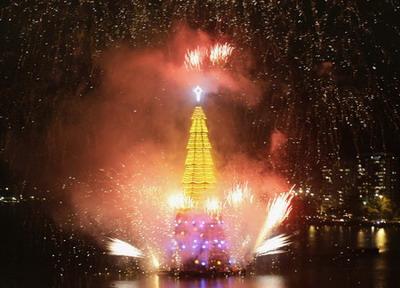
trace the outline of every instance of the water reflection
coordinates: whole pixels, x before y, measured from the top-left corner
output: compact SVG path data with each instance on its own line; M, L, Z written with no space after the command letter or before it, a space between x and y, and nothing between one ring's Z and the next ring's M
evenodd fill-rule
M387 240L387 236L386 232L384 228L379 228L375 236L375 240L376 246L379 250L381 252L382 252L386 251L387 247L386 248Z
M281 288L285 288L286 286L285 280L284 277L276 275L269 275L267 276L258 276L256 279L256 280L257 285L251 287L262 287Z
M121 288L135 288L139 287L137 282L135 281L113 281L110 285L110 287Z
M161 287L166 288L171 288L175 287L182 288L236 288L244 287L261 288L267 287L276 288L287 288L284 276L272 275L267 275L248 278L234 277L210 279L203 278L197 279L182 279L178 280L170 277L160 277L155 275L145 278L132 281L114 281L110 283L109 287L116 288L134 288L138 287L149 288Z
M311 247L314 247L316 243L316 227L314 225L310 225L308 231L308 242Z
M347 287L398 287L398 275L400 275L400 253L398 245L400 241L400 229L390 227L361 227L333 226L329 227L314 225L305 227L298 235L293 236L294 243L291 253L282 254L271 257L267 257L261 261L258 272L264 274L245 278L235 277L211 279L183 279L177 280L173 278L164 276L153 276L131 281L124 281L104 282L102 287L129 288L141 287L146 288L203 288L207 287L216 288L285 288L320 287L328 288ZM381 253L377 254L368 251L364 254L359 251L352 253L354 248L378 248Z
M365 231L364 233L363 229L360 229L357 234L357 248L365 248L366 246L366 240Z
M152 287L156 288L160 288L160 277L158 275L154 275L154 286Z

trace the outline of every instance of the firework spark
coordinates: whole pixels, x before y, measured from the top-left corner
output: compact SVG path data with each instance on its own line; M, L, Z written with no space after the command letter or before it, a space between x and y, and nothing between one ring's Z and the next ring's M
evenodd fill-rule
M221 210L221 206L220 201L216 198L208 198L205 203L205 209L207 213L212 214L218 214Z
M284 252L282 248L291 244L290 240L289 242L290 237L283 234L280 234L280 235L270 238L264 241L255 251L255 255L257 256L261 256L273 254L276 254Z
M224 43L222 44L218 43L210 47L202 48L198 47L192 50L187 50L185 55L184 64L187 70L201 71L204 68L208 66L219 66L227 63L234 50L234 47L228 43Z
M249 203L252 203L254 198L251 192L251 190L247 183L246 183L242 185L240 184L236 184L226 197L227 204L235 208L239 208L245 200L249 201Z
M204 55L206 52L198 47L196 49L192 50L187 50L185 57L184 63L185 67L189 70L195 70L199 71L202 69L203 59L205 55Z
M177 210L180 209L190 208L194 206L194 204L191 198L187 197L182 193L178 194L174 194L169 196L168 199L168 203L169 207L170 207Z
M155 256L157 255L152 254L151 257L151 261L152 267L156 270L158 270L159 269L161 264L160 263L159 259Z
M281 194L268 203L267 208L267 215L264 223L255 243L255 250L259 247L263 240L267 238L270 232L284 221L289 215L292 209L291 205L291 201L293 198L292 190L294 186L289 191Z
M120 256L124 256L136 258L143 258L144 256L143 252L137 248L128 243L118 239L114 238L109 238L109 242L107 244L108 252L109 250L108 254L113 255Z
M220 44L218 43L211 47L210 49L209 58L212 65L214 65L225 64L228 60L228 59L231 55L234 49L234 47L227 43Z

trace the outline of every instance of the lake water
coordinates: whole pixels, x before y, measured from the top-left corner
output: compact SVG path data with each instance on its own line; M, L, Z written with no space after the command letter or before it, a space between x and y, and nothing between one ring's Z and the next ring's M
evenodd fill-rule
M292 247L289 253L266 257L257 263L257 274L243 277L234 277L210 279L175 279L170 277L154 275L133 280L93 280L86 286L95 287L133 288L139 287L150 288L172 287L189 288L201 288L206 287L221 288L252 287L256 288L267 287L280 288L303 287L333 287L337 288L354 287L400 287L400 228L396 227L381 228L377 227L316 226L308 226L294 233ZM364 253L357 249L379 248L379 253Z

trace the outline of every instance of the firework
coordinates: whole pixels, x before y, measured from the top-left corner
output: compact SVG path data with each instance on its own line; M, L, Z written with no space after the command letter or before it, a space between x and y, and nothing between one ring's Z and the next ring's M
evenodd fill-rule
M155 254L152 254L151 257L151 264L154 269L157 270L160 268L160 262L158 258L157 258Z
M168 199L168 206L174 209L180 209L189 208L193 207L193 202L191 198L187 197L182 193L178 194L174 194L169 196Z
M203 59L205 55L204 55L206 52L198 47L196 49L192 50L187 50L185 57L184 63L185 67L189 70L200 70L202 69Z
M107 247L110 255L123 256L131 257L136 258L143 258L144 256L143 252L137 248L128 243L118 239L114 238L109 238L109 242L107 243Z
M191 50L187 50L185 56L184 64L187 70L191 70L200 71L205 67L210 66L208 65L217 66L222 65L227 63L234 49L234 47L228 43L224 43L222 44L218 43L210 47L202 48L197 47L196 49Z
M237 208L241 207L242 203L247 200L250 203L252 203L254 198L251 192L251 190L247 183L243 184L236 184L226 197L227 204L235 208Z
M11 36L13 29L8 29L1 54L1 63L18 63L18 65L5 65L4 73L9 85L2 85L2 93L6 109L2 109L4 127L17 127L19 122L30 123L34 117L36 125L48 127L47 121L54 121L61 131L66 130L55 121L63 122L63 109L56 109L51 114L55 118L41 117L47 110L65 106L72 100L71 96L79 85L104 82L96 78L97 55L102 55L105 49L118 46L121 42L133 47L151 46L160 39L167 38L176 19L186 19L196 29L206 31L214 26L213 35L222 35L228 26L233 41L251 49L258 56L254 74L256 79L272 81L273 87L277 87L269 98L270 104L263 109L256 109L254 117L263 118L254 134L271 126L281 126L292 132L291 163L295 176L300 170L306 179L314 166L325 160L331 161L340 155L344 129L345 135L352 135L350 143L360 147L357 151L374 147L392 147L385 141L398 141L400 72L398 62L398 42L384 41L382 35L392 35L392 25L381 25L384 33L374 33L376 24L391 18L398 13L397 1L379 1L383 5L365 4L368 9L361 9L359 1L328 1L323 5L298 5L296 0L283 5L278 1L241 1L242 5L232 5L231 1L197 1L162 1L149 11L148 1L118 1L118 14L112 13L107 1L75 1L76 9L70 9L70 1L43 1L39 8L34 1L25 1L23 11L19 5L6 5L2 17L24 34L23 39ZM54 149L58 133L63 140L64 133L42 130L44 134L32 133L32 142L22 143L29 147L39 139L48 139L44 147L53 148L44 152L63 157L67 162L79 157L70 157L74 152ZM10 159L19 159L11 153L22 154L14 145L19 140L12 129L5 129L1 135L7 139L3 154L10 153ZM60 79L68 79L56 93L45 87L43 82L31 80L47 79L54 70L61 71ZM304 22L311 11L316 24L316 29L304 29ZM21 105L11 105L15 100L13 95L21 95ZM48 21L47 26L37 19L38 15L43 15ZM87 9L77 9L82 5L87 5L91 16L87 17ZM26 163L26 172L30 173L36 170ZM338 13L337 21L332 23L330 15ZM88 93L93 89L84 89L90 98L97 93ZM303 164L304 155L309 155L307 165ZM309 129L314 122L321 129ZM221 13L229 16L221 23ZM308 99L312 105L305 105L304 99ZM53 33L48 33L48 25L52 27ZM45 93L31 93L31 91L48 91ZM246 127L250 118L242 121ZM381 118L382 110L388 117ZM72 27L67 32L64 25ZM72 76L70 71L80 71ZM83 62L87 69L80 69ZM370 61L370 59L382 59L382 61ZM31 75L22 79L20 75ZM31 103L39 103L34 108ZM61 32L66 37L59 37Z
M207 213L212 214L218 214L221 210L221 205L220 201L216 198L212 197L214 198L208 198L205 203L205 209Z
M216 44L210 48L209 59L212 65L214 65L225 64L232 53L234 49L234 47L227 43L221 44L218 43Z
M293 187L289 191L281 194L268 203L267 208L267 215L264 223L255 243L255 249L257 249L260 245L263 240L266 239L270 232L284 221L289 215L292 209L291 205L291 201L293 197L292 191Z
M261 256L273 254L277 254L285 251L281 250L283 247L288 246L291 242L289 241L290 237L283 234L280 234L280 235L270 238L264 241L255 251L255 255L257 256Z
M313 168L326 160L330 161L340 154L343 135L353 135L349 142L361 149L379 146L390 147L386 142L396 138L391 133L398 135L400 72L397 65L398 51L392 41L383 41L380 33L373 33L375 26L396 13L396 1L388 1L374 9L361 9L358 1L329 1L323 5L299 5L295 1L282 5L277 1L242 1L243 5L231 5L231 1L165 1L149 10L148 1L138 1L133 5L131 1L120 3L117 18L106 1L86 1L91 17L87 16L87 9L70 9L70 2L43 1L39 8L34 1L26 1L23 11L20 5L8 5L2 12L9 25L24 34L23 40L8 33L1 55L2 63L18 63L6 66L4 79L11 85L2 85L5 103L14 104L15 95L21 95L21 105L1 105L5 130L2 135L8 144L3 148L6 158L17 159L21 152L13 144L18 142L19 133L7 128L35 122L40 127L56 126L58 130L43 129L43 133L27 133L34 138L20 146L29 148L34 143L47 139L44 147L52 153L42 158L51 160L61 159L60 163L77 164L69 159L86 159L82 157L69 157L77 152L72 149L59 149L68 127L61 126L66 120L63 110L81 93L76 93L76 87L82 87L86 97L93 97L98 93L92 93L92 83L104 83L98 79L103 73L93 73L98 64L98 55L102 55L107 46L118 47L121 41L133 47L155 46L153 41L166 38L175 19L187 19L190 25L206 31L215 26L214 35L221 35L228 27L235 41L257 53L257 60L253 78L270 81L273 88L268 98L269 104L261 109L254 109L254 116L243 119L243 126L236 129L246 128L255 118L260 120L250 135L255 135L269 127L286 127L292 133L290 163L296 176L300 170L307 180ZM141 242L151 242L153 246L164 248L162 241L168 234L168 222L173 216L170 207L159 200L168 198L163 195L157 198L155 193L136 192L137 187L114 186L123 192L135 191L135 201L125 201L127 216L131 229ZM218 65L231 58L217 44L210 49L207 55L197 52L189 55L187 68L201 70L206 63ZM229 202L240 220L245 205L245 194L239 191L232 191ZM69 80L60 82L61 87L56 94L39 79L47 79L55 71L62 73L56 78ZM267 215L264 233L260 233L262 243L272 229L281 223L278 216ZM77 142L87 152L98 135L94 133L86 133L85 129L74 129L84 131L89 140ZM315 29L303 29L308 13L313 13ZM48 33L48 26L37 20L43 14L55 33ZM395 29L390 25L380 25L385 33ZM334 24L326 15L339 14ZM32 165L25 164L26 172L35 171ZM64 25L78 22L83 25L73 25L66 31ZM103 216L100 223L107 223L111 217ZM262 146L263 140L247 139ZM220 24L221 14L230 15ZM30 131L32 125L23 125L24 131ZM50 108L53 118L44 117ZM100 215L109 210L99 206ZM9 54L16 45L21 48ZM154 170L150 174L162 178ZM83 122L90 122L91 118L85 118ZM244 216L243 224L250 218ZM381 118L382 110L387 117ZM83 4L77 1L76 8ZM308 163L304 165L304 154ZM254 232L251 239L258 236ZM243 230L237 230L244 236Z

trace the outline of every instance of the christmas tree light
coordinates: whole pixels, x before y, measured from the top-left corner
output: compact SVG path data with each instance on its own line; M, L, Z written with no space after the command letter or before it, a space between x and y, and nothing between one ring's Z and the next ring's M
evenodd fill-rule
M208 136L208 130L206 124L206 116L201 106L196 106L191 118L192 121L189 138L187 146L187 154L185 164L185 168L182 182L184 190L185 196L193 200L197 205L212 196L212 190L216 181L214 170L214 165L211 153L212 148ZM200 101L202 90L198 85L194 90L197 100Z
M192 120L187 147L187 154L185 162L185 168L182 182L184 194L180 197L171 199L171 203L179 208L176 216L175 223L174 239L172 250L174 254L172 266L181 271L200 273L213 271L220 272L229 272L230 267L229 263L227 247L223 229L224 224L219 214L220 204L215 194L215 185L216 181L214 165L211 153L212 148L209 140L205 114L201 106L197 105L194 109L191 119ZM193 89L197 102L200 102L203 90L198 86ZM191 206L179 204L184 203L184 199L190 199Z

